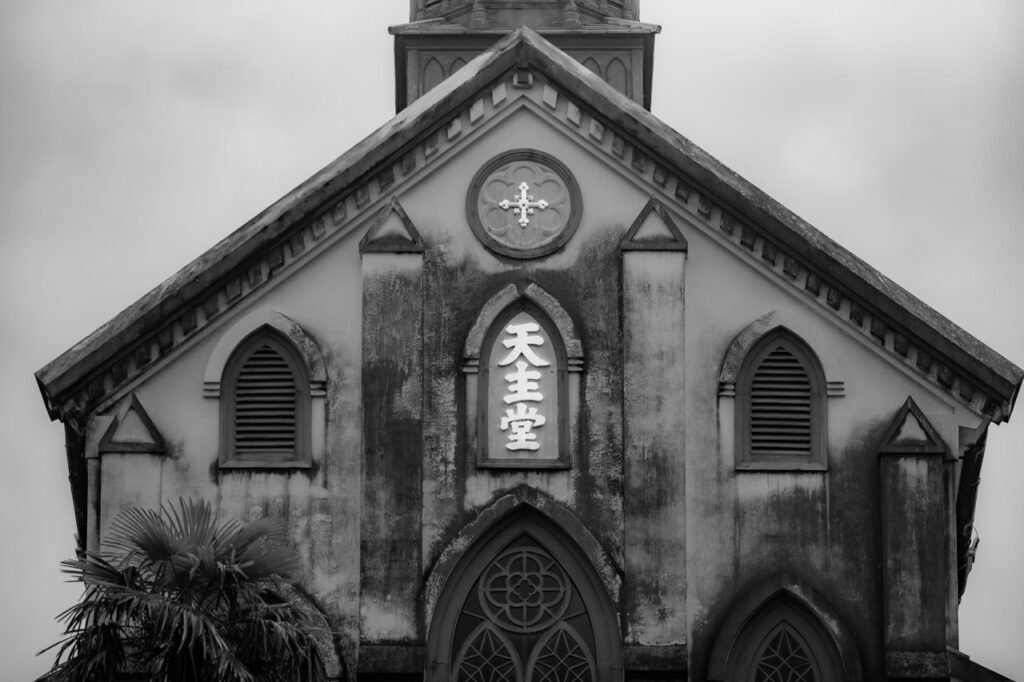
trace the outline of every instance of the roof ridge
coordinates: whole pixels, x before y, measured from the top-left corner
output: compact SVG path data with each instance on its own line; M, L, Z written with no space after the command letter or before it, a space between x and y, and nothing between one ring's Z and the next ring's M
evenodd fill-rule
M740 176L639 105L617 91L530 28L520 26L377 129L36 373L37 379L52 418L79 414L194 334L200 323L214 318L248 292L254 290L342 225L350 226L349 206L354 214L371 205L371 186L379 199L395 181L396 172L406 177L421 170L442 145L464 140L463 129L483 120L487 97L493 110L505 100L508 86L498 78L511 69L533 68L564 90L567 104L561 107L556 90L545 84L544 103L561 118L580 129L586 108L590 126L579 134L593 136L599 127L602 145L606 143L603 120L622 130L607 142L610 152L696 213L730 240L818 298L838 312L844 295L832 296L833 282L846 289L846 315L878 340L911 362L903 352L915 337L955 365L917 367L951 391L961 389L955 374L964 373L986 386L1000 404L983 406L991 418L1008 418L1024 372ZM812 261L798 280L786 258ZM882 303L865 318L864 302ZM674 189L669 190L669 170L676 176ZM626 138L636 140L628 157ZM422 151L408 152L410 146L422 143ZM909 313L914 318L908 326L901 318ZM839 274L820 272L836 267Z

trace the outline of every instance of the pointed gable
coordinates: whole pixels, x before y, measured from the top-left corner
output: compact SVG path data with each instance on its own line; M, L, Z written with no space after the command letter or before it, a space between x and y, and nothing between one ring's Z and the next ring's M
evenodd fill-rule
M412 221L396 198L392 197L388 204L381 210L369 230L360 242L360 252L404 252L418 253L423 251L423 245L422 240Z
M163 453L167 451L164 439L136 395L132 394L123 400L113 420L101 439L99 445L99 452L142 453Z
M1008 418L1024 372L797 217L529 28L512 32L315 175L37 373L36 377L52 417L74 421L193 336L199 328L242 300L265 282L301 262L314 246L354 225L354 216L372 205L401 182L421 176L446 150L469 141L471 131L512 100L512 88L536 88L547 113L667 200L672 200L788 285L811 296L822 311L842 318L896 362L920 374L959 401L996 422ZM396 209L385 215L373 238L415 244L410 225ZM659 212L656 219L647 214L632 236L655 242L673 232Z
M341 594L337 610L368 674L399 656L409 672L467 647L438 635L424 648L422 634L444 632L422 615L423 569L453 551L477 566L507 568L469 546L457 529L472 526L504 553L524 517L497 518L491 501L519 483L549 495L544 524L579 515L618 559L590 583L610 586L604 617L587 628L611 634L601 673L685 675L687 659L702 660L724 609L744 588L772 573L810 605L825 603L779 571L836 566L826 591L847 600L848 617L878 629L910 592L858 602L863 586L877 594L917 574L928 575L929 608L905 621L943 626L952 569L949 472L948 448L912 399L892 415L908 392L920 400L971 469L965 433L1009 416L1022 373L861 263L623 96L595 62L581 65L526 29L515 32L449 78L442 69L435 90L37 375L51 414L65 421L79 536L94 543L117 505L160 497L165 491L212 492L231 514L285 515L317 594ZM754 611L767 592L738 617L764 631L787 616L833 647L841 638L817 626L841 622L830 609L797 612L788 604ZM161 424L174 443L174 464L133 453L86 462L82 454L152 452L164 441L131 390L159 399ZM323 343L318 387L305 383L302 358ZM309 333L277 335L275 305L309 328ZM694 596L706 606L707 627L694 632L687 614ZM961 490L956 499L958 528L973 511L973 492ZM445 593L438 614L477 613ZM723 651L761 648L752 637L722 642ZM620 662L618 628L638 645ZM560 640L561 651L597 647L592 640ZM893 530L879 542L879 503ZM450 582L475 593L477 576ZM875 463L878 427L891 419ZM716 402L714 369L726 351ZM547 567L575 556L541 555ZM625 670L650 661L666 669ZM867 541L841 543L836 533Z
M656 250L687 251L687 242L664 205L653 196L634 221L620 245L621 250Z
M947 454L949 449L912 398L908 397L891 422L882 441L880 454Z

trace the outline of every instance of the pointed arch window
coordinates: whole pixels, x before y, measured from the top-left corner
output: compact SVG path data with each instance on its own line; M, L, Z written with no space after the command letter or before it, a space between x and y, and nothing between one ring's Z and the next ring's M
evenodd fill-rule
M459 682L491 682L497 680L512 682L559 682L564 681L597 682L598 659L596 626L580 588L560 562L529 534L523 533L488 563L468 592L455 623L451 653L453 679Z
M277 332L264 328L253 333L239 344L227 362L221 384L221 451L220 466L225 467L301 467L310 465L310 382L305 363L292 344Z
M808 346L796 336L784 329L769 334L752 347L742 365L736 384L737 418L737 469L801 469L820 470L826 468L826 382L819 362Z
M835 644L827 630L811 612L791 598L780 596L765 604L740 632L731 650L726 679L742 682L829 682L847 679L846 671Z
M599 572L611 566L607 559L592 554L598 543L571 513L560 522L533 507L533 502L514 507L491 524L471 524L470 534L455 540L439 559L428 581L428 593L437 588L436 602L425 602L428 623L426 682L450 682L510 680L517 682L600 682L621 678L623 662L618 616L611 595L618 594L619 584L613 570L607 583ZM489 510L497 514L504 504L500 502Z

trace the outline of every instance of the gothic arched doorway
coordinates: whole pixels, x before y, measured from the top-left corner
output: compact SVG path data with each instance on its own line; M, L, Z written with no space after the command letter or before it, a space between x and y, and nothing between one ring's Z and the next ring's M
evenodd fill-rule
M498 522L466 552L448 577L440 595L428 635L428 682L617 682L622 679L621 647L617 615L596 571L572 539L539 513L521 510Z

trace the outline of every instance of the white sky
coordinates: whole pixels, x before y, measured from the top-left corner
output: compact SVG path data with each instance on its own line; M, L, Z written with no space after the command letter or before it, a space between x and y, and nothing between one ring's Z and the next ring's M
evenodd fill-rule
M393 51L385 26L408 19L406 0L270 2L266 0L93 0L0 0L0 349L0 423L6 438L0 491L0 662L0 680L22 680L44 672L49 662L32 657L60 633L52 618L77 598L77 589L63 583L57 565L75 549L61 425L48 422L32 373L388 119L393 113ZM641 19L663 25L655 54L654 113L788 207L1016 363L1024 365L1024 272L1018 262L1024 243L1024 4L1017 0L868 0L855 3L643 0ZM976 523L981 540L979 557L961 607L961 649L997 672L1024 679L1023 520L1024 414L1013 422L991 430Z

